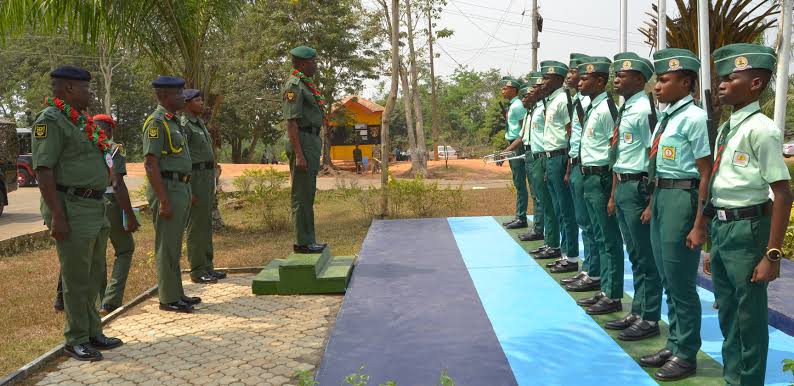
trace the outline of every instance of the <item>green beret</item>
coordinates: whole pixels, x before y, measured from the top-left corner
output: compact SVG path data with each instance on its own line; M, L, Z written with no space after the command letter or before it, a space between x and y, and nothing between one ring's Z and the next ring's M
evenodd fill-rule
M610 58L604 57L593 56L591 57L586 57L579 59L580 64L578 65L577 69L580 74L603 73L608 75L610 71L611 63Z
M678 48L667 48L656 52L653 54L654 64L656 74L660 75L668 72L688 70L698 72L701 64L697 56L690 50Z
M720 77L728 75L731 73L752 69L764 69L774 71L776 67L776 63L777 55L773 49L763 45L743 43L737 43L724 46L718 49L713 52L717 72Z
M536 85L540 85L542 82L542 73L540 72L531 72L529 75L527 84L529 88Z
M622 71L626 71L630 70L639 72L642 74L646 81L650 80L654 72L653 64L647 59L641 57L633 52L623 52L614 56L614 60L612 68L615 73Z
M555 61L543 61L540 63L541 69L540 73L545 74L559 75L565 77L569 69L567 65L561 62Z
M500 84L505 85L516 88L517 89L521 89L523 85L520 81L514 78L507 76L501 78Z
M310 59L315 58L317 53L315 49L307 46L300 46L293 48L289 53L294 57L302 59Z
M576 69L579 64L581 63L581 59L587 57L587 55L579 53L572 53L570 54L569 67L571 69Z
M524 85L518 92L518 96L521 98L523 98L529 91L530 87L526 85Z

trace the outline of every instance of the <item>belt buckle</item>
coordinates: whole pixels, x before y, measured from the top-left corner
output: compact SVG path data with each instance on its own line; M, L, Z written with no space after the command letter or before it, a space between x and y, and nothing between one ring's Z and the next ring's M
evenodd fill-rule
M716 210L717 218L722 221L727 221L727 212L723 209L719 209L717 211Z
M619 182L623 182L623 175L619 173L616 173L617 179Z
M93 191L92 189L84 189L83 192L84 193L80 196L83 198L88 198L92 197L94 192Z
M552 157L551 152L547 151L545 153L547 158L551 158Z

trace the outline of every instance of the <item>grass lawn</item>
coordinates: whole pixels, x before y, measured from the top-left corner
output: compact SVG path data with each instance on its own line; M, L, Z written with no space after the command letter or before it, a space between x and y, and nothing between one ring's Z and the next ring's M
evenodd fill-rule
M0 376L7 374L42 354L62 341L63 314L55 312L52 307L59 265L54 246L10 257L0 258L0 302L0 359ZM260 214L257 208L245 206L240 209L222 208L226 228L214 235L215 267L263 266L273 259L285 257L291 251L293 237L290 229L267 231L256 219ZM358 253L371 221L361 216L357 203L341 198L332 191L320 191L318 195L316 214L318 240L330 243L335 255L350 255ZM136 249L125 295L125 303L156 283L153 248L154 236L150 217L144 213L143 227L135 234ZM508 214L513 212L515 198L508 189L463 191L463 209L456 215L467 216ZM108 244L108 267L113 265L113 248ZM187 260L183 257L182 267L187 267Z

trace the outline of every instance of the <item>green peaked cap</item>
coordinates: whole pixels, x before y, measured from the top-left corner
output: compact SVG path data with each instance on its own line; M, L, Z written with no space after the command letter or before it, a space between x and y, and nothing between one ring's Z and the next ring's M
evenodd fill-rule
M668 48L654 52L653 59L656 74L660 75L668 72L688 70L698 72L701 65L700 61L692 51L686 49L676 48Z
M577 69L580 74L584 74L601 73L608 74L610 73L611 61L608 57L593 56L589 56L579 59L580 62Z
M777 55L773 49L763 45L743 43L737 43L724 46L718 49L713 52L717 72L720 77L728 75L731 73L752 69L764 69L774 71L776 66Z
M555 61L542 61L540 64L541 68L541 72L543 75L548 74L557 75L565 77L569 69L567 65L561 62Z
M570 55L569 64L569 68L572 69L576 69L579 64L581 63L580 59L587 57L587 55L579 53L571 53Z
M518 94L519 98L523 98L529 91L530 87L525 84L518 92Z
M310 59L315 58L317 53L315 49L307 46L299 46L290 50L290 54L294 57L304 59Z
M531 72L529 75L528 79L527 86L530 87L537 85L540 85L542 82L542 75L544 75L540 72Z
M513 87L517 89L521 89L523 87L523 83L516 79L509 76L505 76L500 79L500 84L505 85L507 85Z
M646 81L650 80L654 72L654 67L650 60L641 57L633 52L622 52L614 56L614 60L612 68L615 73L628 70L637 71L642 74Z

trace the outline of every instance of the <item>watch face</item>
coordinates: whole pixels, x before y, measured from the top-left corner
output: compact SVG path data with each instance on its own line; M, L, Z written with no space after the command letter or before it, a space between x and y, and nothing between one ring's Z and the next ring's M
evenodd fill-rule
M769 259L775 261L781 259L782 255L780 251L778 250L771 250L767 252Z

